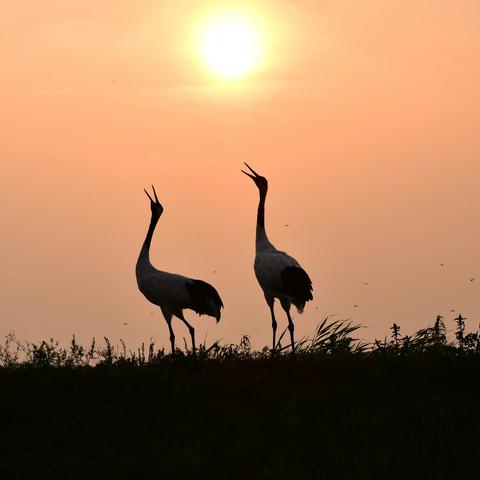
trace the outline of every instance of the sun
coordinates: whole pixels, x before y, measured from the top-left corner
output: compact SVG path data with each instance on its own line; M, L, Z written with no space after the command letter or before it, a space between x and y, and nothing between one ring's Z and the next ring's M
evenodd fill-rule
M200 52L202 60L211 71L222 79L231 80L244 76L254 71L260 66L263 54L262 49L262 41L259 28L252 19L245 14L234 12L216 14L206 22L201 30L200 39Z

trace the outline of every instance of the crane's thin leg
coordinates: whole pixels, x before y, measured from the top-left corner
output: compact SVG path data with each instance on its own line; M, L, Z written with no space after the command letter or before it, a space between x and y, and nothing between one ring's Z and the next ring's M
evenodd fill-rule
M185 324L187 327L191 336L192 346L192 348L194 356L196 356L195 334L195 330L191 324L184 318L183 313L178 317L185 323Z
M274 353L276 349L276 338L277 322L275 318L274 307L275 298L270 296L271 295L265 292L264 293L265 299L270 309L272 322L273 339L272 346L272 353Z
M172 356L175 352L175 337L171 323L172 320L171 317L170 318L167 322L170 334L170 339Z
M292 319L290 315L289 309L286 309L286 313L288 320L288 329L290 333L291 340L291 344L292 354L296 355L295 354L295 350L294 333L294 325Z
M269 305L271 314L272 324L273 335L272 352L275 352L276 346L276 337L277 323L275 318L273 302L270 304Z
M169 330L170 336L171 350L173 356L175 352L175 337L174 332L172 326L172 313L161 308L162 312L167 323Z

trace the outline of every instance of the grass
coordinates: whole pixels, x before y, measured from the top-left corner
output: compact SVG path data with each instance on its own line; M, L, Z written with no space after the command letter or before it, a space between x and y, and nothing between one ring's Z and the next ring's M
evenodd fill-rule
M152 343L131 351L123 344L115 348L107 339L84 348L74 341L66 348L51 340L36 344L19 342L11 334L0 347L0 478L47 478L90 479L103 478L206 479L219 478L276 479L474 479L479 477L478 453L480 446L480 386L478 380L480 361L480 339L478 331L467 333L464 317L458 316L453 334L448 334L442 317L438 317L432 326L405 337L395 324L389 337L366 345L354 338L360 326L328 319L320 324L311 339L300 340L296 357L291 357L281 339L275 356L268 349L253 351L247 336L237 345L202 345L196 360L189 352L176 351L175 360Z

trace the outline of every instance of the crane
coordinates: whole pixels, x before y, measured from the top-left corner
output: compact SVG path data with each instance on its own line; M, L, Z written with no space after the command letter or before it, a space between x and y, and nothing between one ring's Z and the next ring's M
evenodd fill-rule
M139 290L150 302L160 307L169 329L172 355L175 351L175 337L172 325L172 316L178 317L187 327L191 337L193 354L196 354L195 331L193 327L185 318L183 314L183 309L191 309L200 315L204 314L215 318L218 324L221 316L222 301L216 289L208 283L201 280L193 279L177 274L157 270L150 262L149 253L152 237L157 224L163 212L163 208L158 199L154 186L152 185L154 199L151 197L147 190L143 189L150 200L151 208L151 218L149 227L136 264L136 277Z
M308 275L296 260L283 251L277 250L267 237L265 226L265 204L268 188L268 182L266 178L256 173L246 162L245 164L251 173L241 171L253 180L259 191L260 197L257 214L256 237L255 243L256 251L254 266L255 275L264 293L265 299L270 309L271 315L273 335L273 352L276 348L276 337L277 323L274 311L274 302L277 297L286 314L288 321L288 328L290 335L292 353L295 353L294 326L290 313L290 308L292 304L297 308L298 312L302 313L306 302L313 300L312 289L312 283Z

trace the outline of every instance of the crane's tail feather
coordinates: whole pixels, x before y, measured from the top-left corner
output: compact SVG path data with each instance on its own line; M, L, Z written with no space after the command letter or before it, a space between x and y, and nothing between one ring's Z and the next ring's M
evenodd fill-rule
M191 309L200 315L205 314L214 317L218 323L221 317L221 308L223 307L223 303L216 289L208 283L201 280L190 280L186 286L191 298Z
M286 267L282 272L282 292L288 296L297 309L299 313L303 312L306 302L313 300L312 290L313 291L312 283L308 275L303 268L295 266Z

